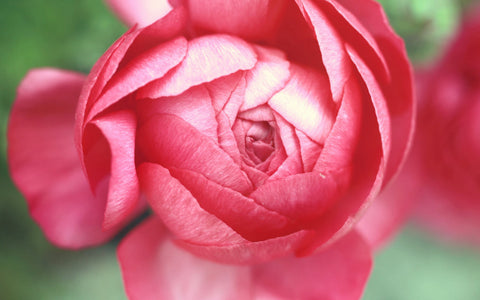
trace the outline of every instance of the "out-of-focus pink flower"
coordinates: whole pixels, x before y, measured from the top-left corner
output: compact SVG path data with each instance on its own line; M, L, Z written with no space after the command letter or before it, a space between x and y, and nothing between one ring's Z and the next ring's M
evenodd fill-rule
M419 178L415 197L418 204L416 211L417 220L446 238L480 243L480 54L480 8L477 8L464 22L450 43L444 54L434 66L418 73L419 116L416 137L412 153L412 160L407 169L408 173L400 177L415 176Z
M402 42L391 30L380 6L372 0L312 1L170 1L109 1L115 10L130 23L139 23L122 36L98 61L86 79L81 75L53 69L33 70L22 82L13 108L8 131L10 168L15 181L26 197L32 215L52 242L60 246L76 248L104 242L149 205L154 214L122 241L118 253L128 296L136 299L358 299L361 294L371 266L370 256L372 236L385 236L393 227L366 221L360 234L355 225L403 161L412 132L413 107L411 73Z

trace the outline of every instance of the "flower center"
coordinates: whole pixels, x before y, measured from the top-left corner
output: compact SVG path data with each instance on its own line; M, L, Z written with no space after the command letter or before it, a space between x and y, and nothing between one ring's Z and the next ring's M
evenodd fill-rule
M251 161L257 164L261 163L267 160L271 155L275 149L274 136L274 130L268 122L262 121L264 122L253 122L246 132L245 141L245 149L247 154Z

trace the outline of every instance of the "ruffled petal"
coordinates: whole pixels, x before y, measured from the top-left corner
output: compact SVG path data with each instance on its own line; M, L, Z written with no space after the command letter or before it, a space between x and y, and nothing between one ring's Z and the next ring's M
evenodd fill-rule
M309 70L292 64L291 69L292 76L290 80L282 90L274 95L268 102L269 106L296 128L307 134L310 138L319 143L323 143L332 128L335 116L335 106L331 98L327 79L325 75L313 70Z
M170 169L171 174L181 182L190 192L195 197L202 208L219 218L237 232L244 238L250 241L259 241L292 233L298 230L298 226L292 223L289 219L274 211L271 211L260 205L250 198L244 196L238 192L217 184L209 180L203 175L188 170L174 169Z
M169 169L173 167L177 168L186 169L202 174L211 180L223 186L233 189L242 193L246 193L252 191L252 186L248 178L227 154L215 143L177 116L164 114L159 114L154 116L142 126L139 129L137 136L139 149L149 162L155 162Z
M257 60L255 52L249 44L242 40L233 36L221 35L210 35L194 39L189 42L187 55L181 64L175 70L164 77L147 85L147 86L139 90L138 97L143 98L158 98L164 96L168 96L179 95L190 87L214 80L220 77L232 74L240 70L247 70L252 68L255 64Z
M61 247L78 248L99 244L110 238L119 228L103 231L102 226L105 207L105 202L102 197L96 198L92 193L81 166L73 140L75 115L75 110L82 86L85 80L84 76L76 73L51 69L38 69L30 72L22 82L19 88L17 97L12 109L8 130L8 154L11 173L14 181L26 198L32 218L37 222L51 242Z
M177 116L189 124L216 143L218 142L217 131L218 124L215 118L215 113L212 107L210 93L204 86L198 86L190 89L178 96L159 98L161 99L140 99L136 101L136 112L140 121L147 120L156 114L169 114Z
M108 195L103 226L105 230L122 223L131 218L139 202L139 185L136 173L135 158L135 145L136 117L132 111L119 111L101 117L91 122L99 128L109 145L110 155L111 159L108 186Z
M303 225L314 223L325 211L339 195L340 191L335 181L331 178L315 173L305 173L290 176L282 179L269 182L261 186L257 189L249 196L258 203L270 210L275 211L290 218Z
M127 295L132 300L196 300L200 299L219 300L231 299L236 300L251 299L251 290L250 269L246 267L219 264L199 258L185 251L174 244L158 219L151 218L134 229L120 244L117 252Z
M87 122L93 118L108 107L117 102L129 94L148 83L164 76L169 71L180 63L185 57L187 50L187 39L180 37L173 40L161 44L143 53L131 61L116 72L110 80L104 90L100 98L96 100L87 117Z
M157 164L145 163L140 166L138 171L143 191L144 191L151 206L164 223L177 238L193 244L208 245L228 244L244 242L246 241L224 223L212 214L208 213L204 209L200 207L197 201L187 189L175 178L171 176L169 170Z

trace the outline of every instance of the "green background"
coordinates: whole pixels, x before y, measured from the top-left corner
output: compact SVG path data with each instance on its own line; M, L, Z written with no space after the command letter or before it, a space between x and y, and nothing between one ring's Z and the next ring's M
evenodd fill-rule
M0 199L0 300L41 299L125 299L119 268L117 264L115 250L118 239L98 248L78 251L67 251L55 248L46 241L37 225L29 218L25 202L13 185L8 174L5 133L9 110L15 95L16 86L29 69L46 66L68 69L87 73L96 60L126 29L109 11L100 0L1 0L0 5ZM473 300L480 299L480 249L469 248L465 246L444 244L409 224L388 246L376 255L375 266L363 299L368 300ZM467 2L458 0L382 0L383 4L395 29L405 39L409 54L416 66L424 65L433 60L458 24L459 17Z

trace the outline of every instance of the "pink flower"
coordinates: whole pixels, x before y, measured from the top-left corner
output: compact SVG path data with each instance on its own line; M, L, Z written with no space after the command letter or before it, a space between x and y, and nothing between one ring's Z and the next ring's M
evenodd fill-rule
M8 129L10 166L14 180L27 199L31 214L52 242L63 247L77 248L99 244L107 240L148 206L153 210L152 216L132 231L120 244L118 252L128 296L135 299L359 299L371 267L371 248L355 225L381 189L396 172L404 157L412 132L413 108L411 74L402 41L392 32L379 5L371 0L339 1L193 1L157 1L110 1L115 10L130 23L139 23L122 36L98 61L87 78L75 73L50 69L34 70L21 82ZM377 226L364 231L382 237L392 228Z
M480 55L480 7L478 7L465 21L441 58L431 69L418 74L419 88L419 115L417 133L412 160L405 176L415 176L419 178L416 198L419 204L417 211L418 220L444 237L453 239L480 243Z

